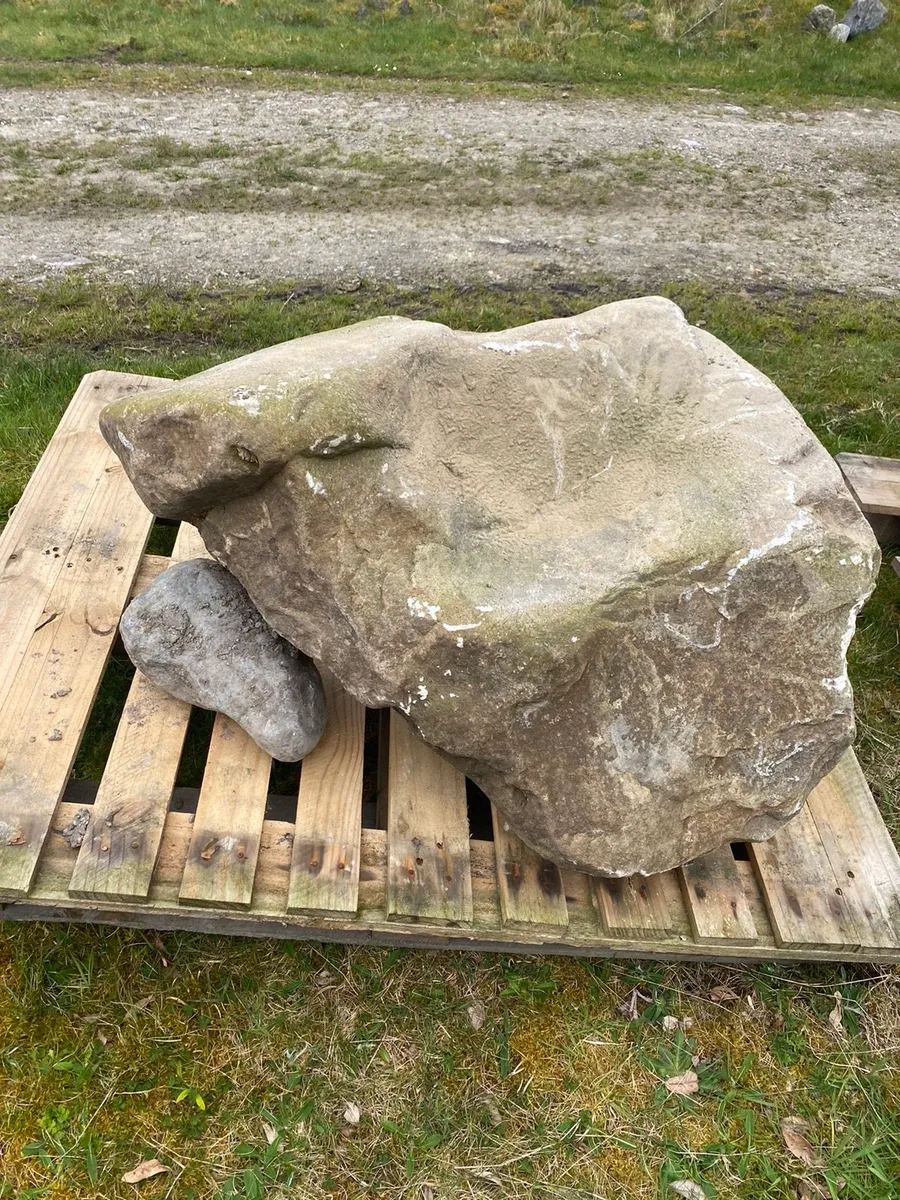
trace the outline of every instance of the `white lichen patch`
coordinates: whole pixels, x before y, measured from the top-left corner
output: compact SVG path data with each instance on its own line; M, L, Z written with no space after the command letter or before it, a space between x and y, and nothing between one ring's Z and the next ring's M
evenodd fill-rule
M117 430L117 436L120 443L127 451L132 452L134 449L134 445L124 434L121 430Z
M476 622L476 623L453 625L444 623L443 627L446 631L451 632L466 631L478 628L481 626L482 622Z
M407 609L412 616L423 619L430 619L435 622L440 611L440 605L433 605L415 597L409 597L407 600Z
M236 407L252 416L258 416L261 409L261 400L258 392L266 390L266 385L260 385L258 389L254 390L245 386L239 386L232 389L231 397L227 402L229 406Z
M323 483L317 479L307 470L305 477L307 485L315 495L324 496L327 494Z
M563 349L562 343L539 340L521 340L514 342L487 341L481 344L480 348L510 355L529 352L533 350L544 348Z

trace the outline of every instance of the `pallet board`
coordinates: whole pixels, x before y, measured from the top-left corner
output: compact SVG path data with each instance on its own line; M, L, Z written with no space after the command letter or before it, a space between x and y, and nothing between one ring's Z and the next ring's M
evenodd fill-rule
M173 561L205 553L193 528L180 526L171 557L144 553L153 522L97 431L97 413L108 400L164 381L100 372L85 378L0 541L0 905L7 920L82 920L143 927L401 945L665 958L900 961L900 860L852 751L815 790L802 814L767 843L721 850L661 876L600 880L560 869L520 842L495 809L483 813L494 840L471 839L465 777L420 741L398 713L383 714L380 740L366 741L366 711L325 672L329 730L302 766L291 820L273 819L269 760L228 717L216 717L195 812L175 811L176 778L192 711L135 674L96 793L68 780L125 604ZM874 459L877 480L855 490L862 502L875 495L879 515L900 515L894 468ZM377 776L376 829L363 821L363 788ZM65 831L79 817L88 824L80 843ZM861 464L841 462L847 475L862 479Z

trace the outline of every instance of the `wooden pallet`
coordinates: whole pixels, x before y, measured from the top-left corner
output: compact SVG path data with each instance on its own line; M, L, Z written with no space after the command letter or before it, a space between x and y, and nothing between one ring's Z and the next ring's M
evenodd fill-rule
M174 811L171 803L191 710L136 674L98 787L70 783L72 766L113 646L121 609L171 561L144 553L153 522L97 430L97 413L111 399L160 385L156 379L102 372L85 377L0 540L0 892L5 918L80 921L327 940L575 954L733 959L853 959L900 962L900 861L852 752L815 791L802 815L770 842L709 855L663 876L605 881L558 869L529 850L493 815L493 838L470 839L466 781L391 714L381 715L379 828L363 827L365 711L329 679L329 731L302 766L295 812L280 816L271 808L269 759L226 716L216 716L195 812ZM178 559L204 552L194 529L181 526L171 557ZM61 832L81 814L88 825L79 849ZM879 500L900 514L899 474Z

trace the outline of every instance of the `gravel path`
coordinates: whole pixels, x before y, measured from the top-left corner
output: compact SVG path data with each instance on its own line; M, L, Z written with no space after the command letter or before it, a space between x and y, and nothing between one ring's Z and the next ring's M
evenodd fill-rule
M357 279L408 284L487 281L519 284L607 275L640 285L666 278L807 287L864 288L882 294L900 294L900 109L804 112L752 112L719 102L664 107L624 101L507 101L393 94L258 92L214 89L139 97L89 90L0 92L0 278L43 279L73 268L95 275L178 284L266 281L346 284Z

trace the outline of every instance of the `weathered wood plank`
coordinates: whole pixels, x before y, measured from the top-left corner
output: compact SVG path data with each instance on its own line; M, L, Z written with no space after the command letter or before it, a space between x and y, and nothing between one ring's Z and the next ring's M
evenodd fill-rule
M621 937L668 938L674 931L675 915L682 905L675 871L651 876L636 875L618 879L595 878L591 880L592 891L602 927L611 936Z
M565 927L568 923L566 898L560 871L556 865L537 854L508 829L501 813L491 804L497 872L497 878L503 924L512 928L535 926Z
M105 404L129 394L163 384L166 380L109 372L95 372L84 377L0 536L0 673L0 706L4 702L36 627L50 615L46 600L59 577L67 571L73 544L107 468L117 461L99 433L98 416Z
M849 750L839 764L810 794L808 806L836 880L836 885L849 909L863 947L888 947L900 944L900 858L889 837L855 755Z
M0 897L26 895L57 803L66 784L114 640L117 626L153 520L133 489L118 460L97 432L93 440L79 439L80 466L71 465L84 481L100 476L75 532L69 538L68 553L58 561L63 565L42 603L42 617L32 625L34 598L26 587L22 610L8 614L7 622L18 645L21 622L26 619L27 649L11 679L5 681L5 697L0 716ZM99 399L113 399L122 394L121 376L99 377L89 384ZM17 539L29 538L27 513L17 522ZM44 529L39 515L32 526L35 532ZM143 388L162 381L137 379ZM31 494L42 500L42 490Z
M146 589L170 564L172 560L168 556L152 554L145 554L142 558L133 582L129 598L129 602Z
M699 942L715 944L724 943L747 945L754 943L758 936L756 927L731 848L726 846L717 851L703 856L683 866L678 873L685 905L694 935Z
M220 713L216 718L196 812L190 846L179 893L179 901L184 904L224 908L247 908L251 904L272 761L236 723Z
M328 705L328 724L322 740L303 761L301 775L291 863L288 912L302 910L356 914L359 884L365 708L340 688L330 673L322 669Z
M388 921L384 917L387 864L386 834L380 830L362 830L359 919L285 913L290 863L290 823L265 821L251 912L194 910L178 906L178 894L192 829L190 815L170 811L148 903L140 905L76 902L65 895L76 854L59 835L48 838L29 899L2 906L2 917L12 920L89 921L156 929L187 929L226 934L485 951L719 961L843 961L900 962L900 947L863 952L829 948L798 951L775 946L751 863L737 862L761 937L751 946L711 946L693 942L685 916L674 938L668 940L611 938L599 932L585 877L565 873L570 921L566 930L513 930L500 928L492 842L471 842L474 918L472 927ZM61 802L53 827L68 825L80 806Z
M388 840L389 852L387 910L390 919L413 919L470 924L473 913L465 777L417 737L400 715L392 712L389 719Z
M782 831L767 841L747 845L762 890L777 945L794 949L831 947L836 950L854 950L861 944L861 934L857 929L850 908L834 873L811 811L806 804Z
M141 901L147 897L192 707L170 696L136 672L91 812L91 821L80 850L69 889L71 896ZM179 530L171 561L181 561L207 554L195 527L184 523Z
M851 490L854 494L862 510L867 513L900 516L900 459L847 453L836 455L836 460Z

